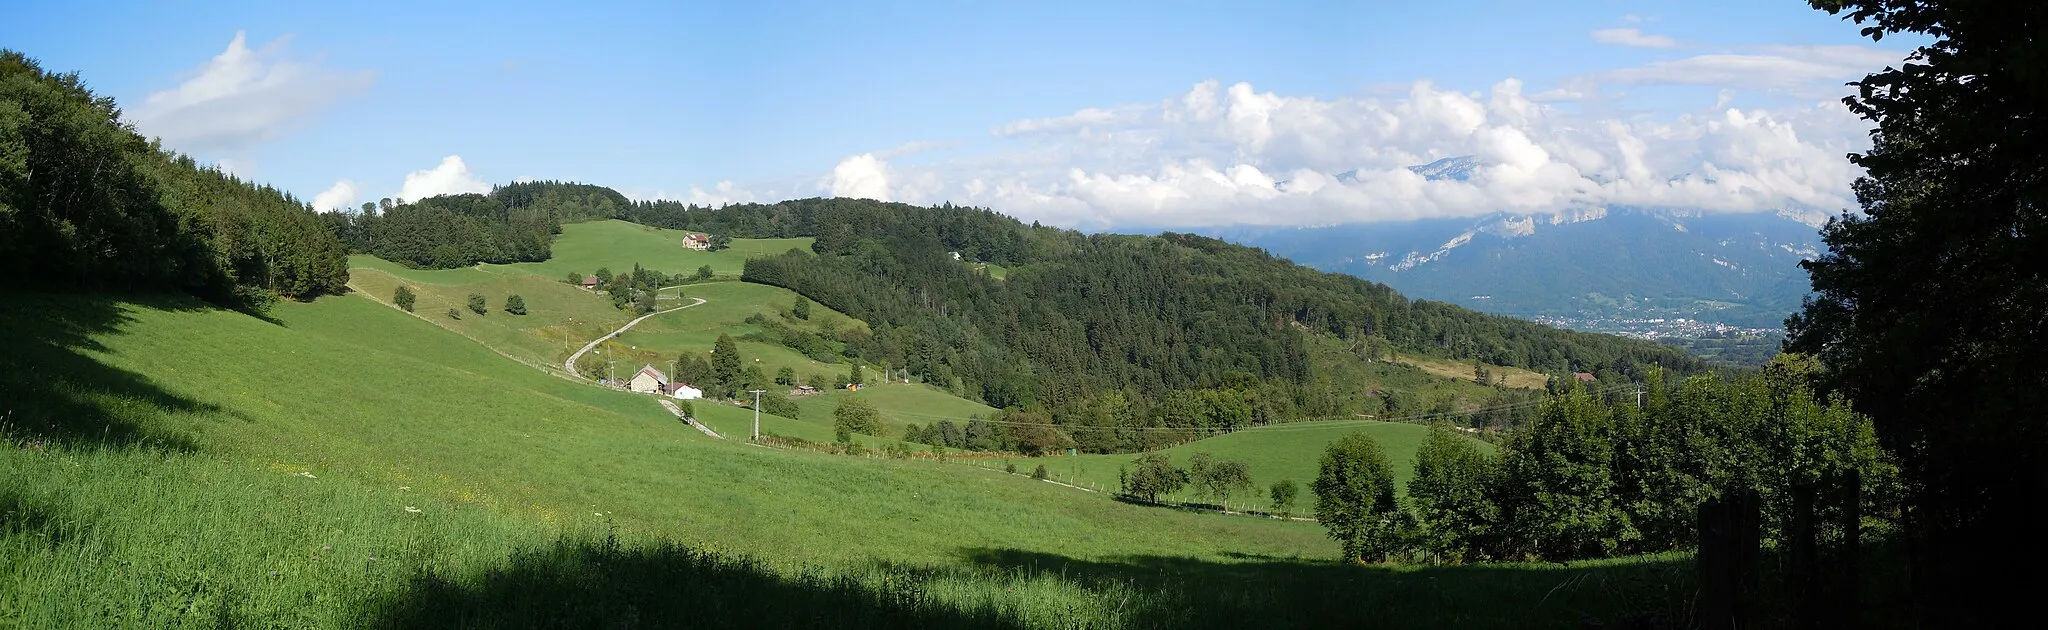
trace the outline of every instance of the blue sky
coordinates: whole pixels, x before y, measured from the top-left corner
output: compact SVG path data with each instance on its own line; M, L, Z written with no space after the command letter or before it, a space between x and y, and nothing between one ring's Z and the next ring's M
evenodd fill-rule
M1234 223L1309 224L1561 209L1599 203L1664 204L1725 211L1846 206L1852 170L1840 156L1862 146L1864 125L1840 110L1841 83L1900 59L1911 42L1859 40L1856 27L1791 0L1702 3L1609 1L1553 6L1535 2L1167 3L745 3L741 6L652 3L346 3L0 3L0 41L117 98L139 129L174 148L331 206L391 196L458 192L518 178L571 179L612 186L635 197L721 202L838 194L927 203L971 203L1053 223L1086 227ZM1421 181L1401 167L1446 155L1477 155L1483 169L1469 182Z

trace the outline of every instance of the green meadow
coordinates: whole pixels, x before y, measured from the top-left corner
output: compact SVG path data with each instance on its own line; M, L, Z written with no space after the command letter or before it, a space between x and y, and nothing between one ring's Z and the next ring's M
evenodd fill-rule
M1419 424L1362 420L1341 420L1261 426L1215 436L1164 449L1176 466L1185 468L1193 454L1206 453L1216 459L1245 462L1256 486L1248 495L1231 497L1231 508L1268 509L1267 488L1277 481L1291 480L1304 489L1316 477L1321 453L1329 443L1348 433L1363 433L1372 437L1387 454L1402 492L1413 473L1413 457L1430 429ZM997 469L1009 463L1025 474L1042 464L1054 480L1106 491L1117 491L1121 472L1136 456L1085 454L1074 456L1005 459L991 458L976 464ZM1313 499L1297 499L1295 513L1306 513ZM1497 447L1484 441L1472 440L1483 451L1493 453ZM1196 501L1186 490L1168 500Z
M1683 580L1683 558L1660 557L1567 566L1365 567L1329 562L1336 548L1315 524L1136 507L1098 495L959 464L785 451L710 438L676 421L650 399L545 374L435 325L358 295L279 305L262 317L216 309L185 299L8 294L0 303L0 387L6 439L0 447L0 623L27 627L137 625L433 626L522 625L983 625L1025 627L1109 627L1231 624L1574 625L1583 613L1635 609ZM744 409L700 403L699 416L728 434L752 419Z
M687 249L680 244L687 231L663 229L616 220L602 220L567 224L554 242L550 259L544 262L481 266L511 268L552 278L565 278L569 272L589 274L604 266L615 273L630 271L636 263L648 269L671 274L689 274L708 264L718 277L738 278L748 257L781 254L793 248L808 251L813 238L767 239L734 239L729 249L713 252Z

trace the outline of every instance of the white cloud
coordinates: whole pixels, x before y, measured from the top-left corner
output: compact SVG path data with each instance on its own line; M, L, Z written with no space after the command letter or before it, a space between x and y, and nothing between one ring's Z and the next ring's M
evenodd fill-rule
M459 154L445 157L436 167L428 170L414 171L407 175L397 197L409 202L433 196L469 193L486 193L490 191L490 185L472 174Z
M830 180L830 194L835 197L867 198L882 201L890 201L890 171L888 163L871 152L845 158L834 167Z
M314 209L321 211L348 210L352 208L359 196L360 190L357 184L347 179L343 179L338 181L331 187L315 196L312 202Z
M281 37L254 51L247 46L245 33L238 31L223 52L195 70L190 78L174 88L150 93L130 111L132 123L146 135L161 137L169 145L180 150L232 152L246 150L275 137L339 101L365 92L375 79L372 72L334 70L315 63L286 57L287 38Z
M1595 81L1634 84L1700 85L1726 87L1796 88L1825 84L1834 86L1900 62L1907 53L1861 46L1773 46L1760 48L1751 53L1710 53L1679 59L1653 62L1642 66L1606 71L1592 75Z
M1643 33L1640 29L1632 27L1596 29L1590 33L1593 40L1599 43L1624 46L1654 48L1674 48L1678 46L1678 42L1670 36Z
M1466 93L1421 80L1392 95L1322 98L1261 92L1248 85L1206 81L1155 103L1086 109L1069 116L1034 119L995 127L998 149L938 164L905 167L868 152L844 159L817 186L833 195L926 203L949 201L986 206L1031 220L1087 228L1183 226L1225 224L1304 225L1512 213L1548 213L1611 205L1659 206L1722 212L1758 212L1794 207L1841 208L1853 205L1848 186L1858 172L1841 156L1866 146L1865 126L1832 98L1789 103L1766 109L1733 109L1709 99L1690 112L1662 116L1573 105L1554 105L1524 94L1523 83L1509 78L1485 92ZM1466 179L1428 179L1406 168L1448 156L1468 156L1476 163ZM1600 95L1597 81L1567 82L1574 93Z
M636 200L663 200L678 201L692 205L714 207L732 204L756 202L773 197L773 190L763 195L742 187L729 180L717 182L709 191L699 186L691 186L687 191L680 193L672 193L666 190L655 190L651 192L621 191L624 195Z

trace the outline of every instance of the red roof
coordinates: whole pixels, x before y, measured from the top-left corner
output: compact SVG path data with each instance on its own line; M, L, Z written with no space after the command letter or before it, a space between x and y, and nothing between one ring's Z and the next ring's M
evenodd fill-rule
M675 383L670 383L665 387L666 393L673 394L685 387L695 388L691 384L677 382Z
M596 276L592 275L587 275L581 283L586 286L595 286L598 282Z

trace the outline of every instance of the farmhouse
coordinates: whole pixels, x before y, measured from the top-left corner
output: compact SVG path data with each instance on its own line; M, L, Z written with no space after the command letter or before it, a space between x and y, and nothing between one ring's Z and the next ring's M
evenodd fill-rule
M581 284L583 288L594 290L598 285L598 280L596 276L592 275L586 275Z
M710 246L708 235L700 233L690 233L682 239L682 245L688 249L697 250L708 250Z
M702 390L689 384L681 383L669 383L665 389L666 393L671 397L684 400L701 399L703 396Z
M650 365L645 366L632 377L628 384L628 389L635 392L648 393L663 393L668 378Z

